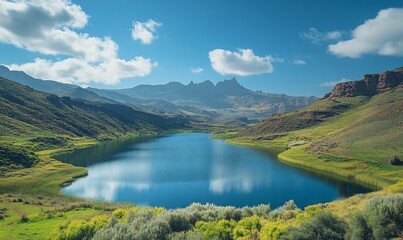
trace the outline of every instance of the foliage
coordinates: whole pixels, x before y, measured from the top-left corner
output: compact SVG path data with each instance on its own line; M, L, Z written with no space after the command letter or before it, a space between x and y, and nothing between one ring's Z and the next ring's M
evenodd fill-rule
M31 167L36 164L39 160L38 156L34 153L30 151L27 148L13 145L5 143L1 143L3 144L0 144L0 175L2 171L3 168L3 171L8 170L15 170L21 168L27 167Z
M84 220L74 220L65 225L60 228L60 231L58 236L56 236L56 239L65 240L82 240L91 239L95 232L107 224L109 220L109 216L100 215L102 216L98 216L94 217L88 221Z
M395 155L393 156L389 159L389 163L392 165L398 165L398 166L403 164L403 162Z
M234 239L236 239L240 237L243 237L256 238L262 226L260 219L260 218L255 215L253 216L244 218L237 223L236 226L233 231Z
M263 223L259 236L261 240L276 240L280 239L280 237L284 235L288 226L287 226L286 222L282 220L277 220L279 221L269 221L263 222Z
M155 211L151 211L144 209L137 212L130 211L128 217L127 222L117 222L116 216L112 218L108 225L101 229L95 234L93 239L97 240L98 239L160 239L162 240L167 239L171 231L168 222L161 218L159 214L158 216Z
M403 195L396 195L394 196L388 196L383 198L379 197L374 197L367 202L363 211L357 214L352 218L351 227L351 239L388 239L400 236L403 232Z
M233 220L227 220L221 219L223 220L209 222L205 222L201 221L197 222L195 226L197 231L201 232L203 235L205 239L214 239L225 240L229 240L233 239L232 233L237 223Z
M343 240L346 230L347 224L343 221L332 214L327 212L323 212L316 215L309 220L303 223L297 228L291 228L282 239L293 240L301 240L322 239Z

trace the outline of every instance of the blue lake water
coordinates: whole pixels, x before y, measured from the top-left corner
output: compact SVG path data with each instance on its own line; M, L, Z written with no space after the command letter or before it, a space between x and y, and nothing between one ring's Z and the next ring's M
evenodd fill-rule
M92 147L54 157L61 161L88 168L89 175L79 179L61 190L65 193L87 198L97 199L120 202L130 202L142 205L157 206L168 208L186 207L194 202L207 203L213 203L219 205L230 205L240 207L248 205L269 204L274 208L293 198L299 208L312 204L326 202L360 193L367 192L371 190L354 183L346 182L312 174L279 162L273 155L265 151L228 144L221 140L210 139L210 134L202 133L179 134L166 135L155 137L144 137L106 142Z

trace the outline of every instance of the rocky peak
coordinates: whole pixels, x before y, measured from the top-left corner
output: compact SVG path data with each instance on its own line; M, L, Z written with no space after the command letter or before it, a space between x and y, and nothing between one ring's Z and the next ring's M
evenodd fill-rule
M378 74L366 74L362 80L339 83L333 88L332 92L328 93L325 97L329 98L338 97L352 97L361 95L368 96L372 96L392 89L402 84L403 82L403 72L399 71L388 71Z

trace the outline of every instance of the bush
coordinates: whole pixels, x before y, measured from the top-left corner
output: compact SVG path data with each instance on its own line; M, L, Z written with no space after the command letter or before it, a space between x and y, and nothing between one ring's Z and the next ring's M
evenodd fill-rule
M259 217L255 216L245 218L239 221L236 226L233 232L234 238L235 240L239 237L246 237L253 238L253 236L258 236L258 234L262 226Z
M272 211L267 215L272 219L281 218L286 211L293 210L298 210L297 206L293 200L291 200L285 203L281 206Z
M371 227L369 226L367 221L365 217L362 213L357 213L359 214L353 215L351 222L351 231L348 236L347 238L353 240L361 240L363 239L370 240L374 239Z
M388 239L400 236L403 232L403 195L398 195L390 196L382 198L377 196L369 200L366 204L362 212L353 217L351 224L351 236L355 239L365 236L366 239Z
M287 227L287 226L283 220L279 220L281 221L270 222L264 223L261 229L259 236L261 240L277 240L285 234Z
M200 232L204 237L206 239L232 240L232 233L236 224L237 223L233 220L221 220L217 221L211 222L197 222L196 225L196 230Z
M300 240L323 239L340 240L344 239L345 234L347 225L346 223L330 213L324 212L316 215L309 220L301 224L300 227L290 229L281 239L294 240Z
M23 214L20 219L21 224L22 223L25 223L29 221L28 215L27 217L25 214Z
M94 236L95 232L103 227L107 224L109 219L108 216L95 216L97 217L93 217L90 221L80 220L76 220L69 222L66 226L62 226L60 231L56 237L56 239L65 240L83 240L90 239Z
M395 165L399 166L403 164L403 162L396 156L392 156L389 160L389 161L391 165Z
M104 239L142 239L146 240L149 239L159 239L163 240L168 239L168 237L171 232L170 227L167 221L166 221L159 212L157 207L156 210L147 209L143 209L136 212L130 210L127 218L127 222L119 222L117 215L113 216L109 224L103 228L97 231L93 238L93 239L97 240Z

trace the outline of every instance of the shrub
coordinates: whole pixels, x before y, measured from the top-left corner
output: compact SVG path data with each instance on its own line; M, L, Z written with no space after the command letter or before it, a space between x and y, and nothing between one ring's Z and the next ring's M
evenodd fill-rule
M395 165L399 166L403 164L403 162L396 156L392 156L389 160L389 161L391 165Z
M285 203L281 206L272 211L268 214L269 217L275 219L275 218L279 218L283 216L284 212L288 211L289 210L296 210L298 209L297 206L293 200L291 200Z
M401 194L399 195L390 196L382 198L377 196L369 200L364 207L363 214L369 227L372 229L373 237L376 239L387 239L399 236L403 233L403 195ZM353 225L352 229L354 229L358 225Z
M362 239L371 240L373 239L373 235L371 227L369 226L367 221L365 217L362 213L359 213L352 216L350 227L351 225L351 230L347 238L353 240L360 240Z
M27 217L25 214L23 214L20 219L21 224L22 223L25 223L29 221L28 215Z
M287 227L284 221L280 220L280 221L271 222L273 221L263 223L259 236L261 240L277 240L282 236L285 234Z
M346 223L330 213L324 212L316 215L309 220L303 223L297 228L292 228L281 238L289 240L300 240L323 239L340 240L344 239L345 234L347 225Z
M218 221L208 222L197 222L196 225L196 230L203 234L204 238L207 239L232 240L232 233L236 224L237 223L233 220L227 221L229 220L220 220L217 222Z
M259 217L255 216L245 218L239 221L233 231L234 239L236 239L239 237L247 237L252 238L253 236L257 236L262 226Z
M109 224L103 228L97 231L93 238L94 240L101 239L145 239L143 240L152 239L162 239L160 240L168 239L168 237L171 232L170 227L168 223L157 210L159 209L157 207L155 211L148 209L143 209L136 212L130 210L127 218L127 222L119 222L117 215L114 216Z
M107 224L109 219L108 216L97 216L92 218L92 219L88 221L82 220L76 220L69 222L66 226L62 226L61 230L56 237L56 239L65 240L83 240L90 239L93 237L97 230L101 229L103 227Z

